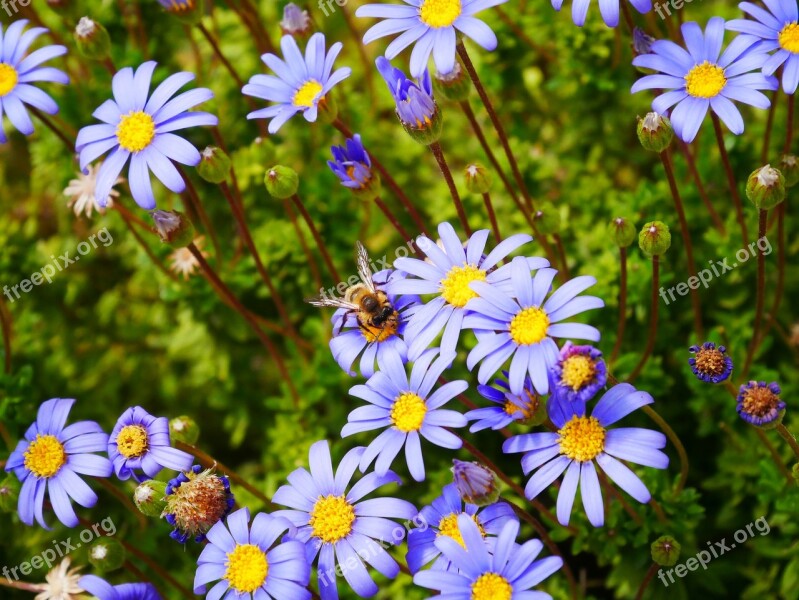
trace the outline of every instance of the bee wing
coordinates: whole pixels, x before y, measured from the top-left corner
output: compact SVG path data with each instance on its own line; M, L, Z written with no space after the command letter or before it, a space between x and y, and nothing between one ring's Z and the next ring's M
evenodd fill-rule
M356 244L356 262L359 275L363 283L368 287L370 291L374 293L376 290L373 280L373 276L370 264L370 260L367 252L363 245L358 241Z
M358 305L337 297L318 296L305 299L305 302L318 307L330 307L341 308L349 310L360 310Z

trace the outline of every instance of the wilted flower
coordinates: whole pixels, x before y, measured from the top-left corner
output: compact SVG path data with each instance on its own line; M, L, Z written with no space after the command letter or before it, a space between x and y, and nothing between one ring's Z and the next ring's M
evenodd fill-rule
M281 30L286 35L305 36L311 31L311 21L308 11L302 9L294 3L290 2L284 7L283 18L280 23Z
M97 201L95 194L98 173L101 165L89 165L85 174L79 172L76 179L72 179L63 193L71 198L67 206L73 208L76 217L83 213L90 218L93 211L97 211L101 214L105 214L105 209L113 204L113 199L119 197L119 192L111 188L107 196L102 203ZM123 183L124 179L120 177L112 185L117 185Z
M768 384L764 382L750 381L746 384L741 385L737 401L737 410L741 418L753 425L765 428L774 427L781 422L786 409L786 403L780 399L781 390L778 384L773 382Z
M496 474L489 468L478 462L466 462L454 459L452 470L454 483L461 497L465 502L479 506L485 506L495 503L499 497L499 491Z
M195 272L200 265L193 253L186 247L175 249L169 256L170 264L170 270L178 274L183 276L184 280L188 280ZM202 250L205 240L205 236L199 236L192 241L203 257L208 257L208 253Z
M191 537L197 542L204 540L207 532L231 511L234 505L234 497L230 490L229 482L227 476L214 474L211 469L203 470L196 464L191 470L180 474L166 485L166 506L163 516L167 522L175 528L169 536L183 544Z
M35 596L34 600L78 600L78 598L83 598L84 589L79 585L80 575L78 574L82 567L77 567L70 569L71 559L65 556L58 565L49 570L45 577L46 583L38 584L33 584L33 586L39 593Z
M700 380L710 383L719 383L729 378L733 368L733 363L731 358L726 353L726 347L722 345L717 346L712 342L706 342L699 346L690 346L689 351L694 355L687 360L694 374Z

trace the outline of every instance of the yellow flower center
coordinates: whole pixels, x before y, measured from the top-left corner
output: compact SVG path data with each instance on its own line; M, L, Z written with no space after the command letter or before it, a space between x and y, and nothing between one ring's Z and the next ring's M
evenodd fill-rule
M313 535L326 543L335 543L349 535L356 517L352 505L348 503L344 496L328 495L317 500L310 514L309 526L311 526Z
M142 111L135 112L131 111L129 114L121 116L120 121L116 130L116 135L120 145L124 149L134 153L140 152L150 145L155 136L155 124L153 118L148 114Z
M596 369L595 362L589 357L577 354L569 357L564 360L562 368L561 382L576 392L593 381L596 373Z
M420 19L427 25L433 28L439 28L450 27L457 19L461 15L462 9L461 0L424 0L419 11Z
M264 584L269 570L268 563L265 553L255 545L249 544L237 545L233 551L227 554L226 571L223 578L229 582L230 586L240 593L252 593Z
M9 93L16 87L18 80L18 74L15 68L8 64L4 63L0 63L0 97L6 96Z
M419 430L422 426L427 411L427 407L424 400L416 394L411 392L407 392L399 396L395 401L391 410L390 416L395 426L401 431L406 433Z
M466 546L458 526L459 513L450 513L450 514L442 518L439 524L439 531L436 537L445 536L452 539L465 549ZM484 539L486 536L486 532L478 520L476 515L472 515L472 519L478 527L481 535Z
M727 82L724 71L721 67L706 60L704 63L694 66L685 77L686 83L686 90L689 95L700 98L712 98L717 96L724 88Z
M524 419L530 418L533 407L529 405L525 407L520 407L515 403L510 400L506 400L503 408L505 413L511 416L521 413Z
M312 79L303 84L295 94L292 101L294 106L313 107L316 100L317 96L323 89L322 84Z
M495 573L485 573L478 578L472 585L471 592L471 600L511 600L513 593L513 588L507 579Z
M473 281L485 281L487 276L486 272L473 265L466 265L452 267L445 277L441 282L441 289L442 297L450 304L457 307L463 307L473 298L477 297L477 293L472 290L468 285Z
M547 314L542 308L536 307L530 307L522 310L513 318L510 324L510 334L513 341L520 345L533 345L542 341L546 336L550 321Z
M122 428L117 436L116 441L119 453L126 458L138 457L145 453L148 447L148 437L146 429L140 425L129 425Z
M39 434L33 442L31 442L24 454L24 466L37 477L42 478L48 478L54 476L61 468L66 463L67 457L64 447L58 439L52 435L43 435Z
M574 415L558 432L559 437L560 452L569 458L581 462L586 462L592 460L604 449L604 445L606 432L597 419L592 417Z
M780 32L778 38L779 43L782 48L792 53L799 53L799 26L796 21L786 25Z

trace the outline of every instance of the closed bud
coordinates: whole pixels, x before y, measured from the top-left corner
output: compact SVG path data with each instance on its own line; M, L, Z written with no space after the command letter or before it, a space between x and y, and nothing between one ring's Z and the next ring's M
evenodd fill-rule
M484 194L490 191L492 183L492 176L483 165L476 163L471 163L464 170L466 186L469 191L476 194Z
M88 557L89 562L96 568L101 571L106 573L118 569L124 564L126 557L125 549L119 541L114 538L105 536L101 538L93 543L89 548Z
M455 485L461 497L465 502L479 506L486 506L495 503L499 497L499 490L496 475L492 470L477 462L466 462L453 459L452 471Z
M141 513L149 517L160 517L166 506L165 495L166 497L166 483L155 480L148 480L138 485L133 494L134 503Z
M157 0L169 14L173 15L183 22L189 25L194 25L200 22L204 13L202 0Z
M659 153L663 152L671 143L674 134L670 120L666 117L654 112L650 112L643 118L638 118L637 132L640 143L647 150Z
M181 213L177 211L168 211L156 210L151 213L155 226L155 230L163 242L176 249L186 247L193 241L195 234L195 230L190 220Z
M433 80L435 90L441 94L446 99L459 102L468 99L472 88L472 83L465 69L458 58L454 68L449 74L440 74L437 71Z
M8 475L2 480L0 480L0 511L8 513L17 512L17 507L19 494L21 487L19 480L14 475Z
M790 154L786 155L783 155L780 160L779 167L785 179L785 183L786 187L792 187L798 183L799 183L799 161L795 155Z
M663 567L671 567L675 565L679 558L681 550L681 546L672 536L661 536L656 541L651 544L651 552L652 560L657 564Z
M226 180L231 170L231 160L220 148L213 146L208 146L201 152L201 160L197 168L198 173L202 179L211 183L220 184Z
M187 444L194 445L198 440L200 433L199 425L189 416L180 416L169 420L170 437L174 441L179 441Z
M636 235L636 229L634 223L622 217L616 217L610 222L609 227L610 236L619 248L627 248L635 241Z
M536 227L541 234L546 235L555 234L560 230L561 220L559 211L551 204L543 202L533 214L533 221Z
M653 221L645 224L639 234L639 246L644 253L649 256L659 256L665 253L669 248L671 244L671 236L669 228L663 223L659 221Z
M443 115L437 103L431 117L424 122L418 122L414 124L400 119L400 121L404 129L412 138L416 142L426 146L433 144L440 139L443 128Z
M292 1L284 7L283 18L280 23L281 32L285 35L290 35L300 39L304 39L310 36L312 32L311 20L307 10L303 10Z
M287 199L296 194L299 186L299 178L297 174L293 169L279 165L267 169L264 181L267 189L271 196L280 200Z
M760 210L768 210L775 207L785 199L786 191L786 186L785 179L782 173L768 164L752 172L747 181L746 194L750 201Z
M85 16L79 20L74 32L74 37L79 51L81 55L91 60L104 60L108 58L110 54L111 44L110 37L103 25Z

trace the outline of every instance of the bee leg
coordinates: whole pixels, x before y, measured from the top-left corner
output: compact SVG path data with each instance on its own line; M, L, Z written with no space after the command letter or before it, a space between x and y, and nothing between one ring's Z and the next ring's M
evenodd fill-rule
M350 309L344 313L336 331L333 332L333 337L337 337L341 332L347 319L350 315L357 311ZM359 322L360 325L360 321Z

